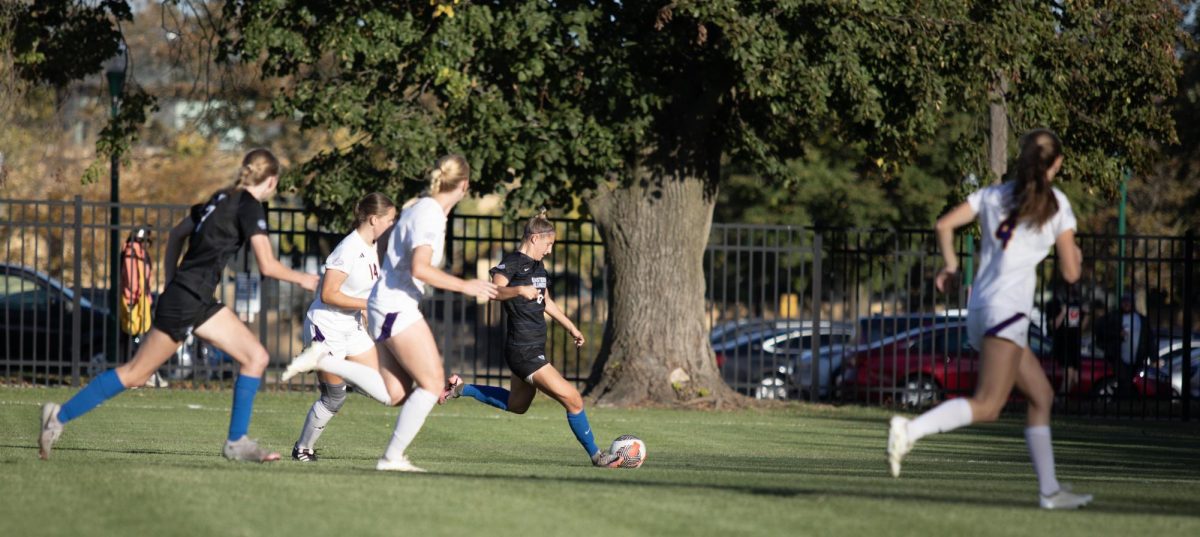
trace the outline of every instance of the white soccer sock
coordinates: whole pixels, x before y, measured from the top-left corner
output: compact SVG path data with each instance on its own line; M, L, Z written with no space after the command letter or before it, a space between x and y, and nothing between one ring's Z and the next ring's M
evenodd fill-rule
M387 391L385 383L379 370L368 366L344 359L325 358L318 363L319 370L339 376L377 401L385 405L390 405L391 399Z
M399 414L394 432L385 452L384 457L389 460L397 460L404 455L405 451L420 430L426 418L437 403L438 396L422 388L417 388L409 397Z
M330 412L322 402L319 400L314 403L307 416L299 439L297 442L296 447L303 449L312 449L326 426L335 414Z
M957 398L942 403L909 422L907 430L909 439L912 443L925 436L936 433L945 432L970 424L972 420L972 413L969 401L964 398Z
M1049 426L1034 426L1025 429L1025 436L1033 465L1037 476L1041 495L1048 496L1060 490L1060 486L1057 480Z

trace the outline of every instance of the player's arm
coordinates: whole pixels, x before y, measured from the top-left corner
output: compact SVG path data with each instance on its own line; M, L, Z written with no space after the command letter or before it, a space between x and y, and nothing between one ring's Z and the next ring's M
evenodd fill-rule
M194 222L190 215L182 219L177 225L170 230L165 248L163 263L165 280L164 284L168 283L172 280L176 270L183 247L183 243L188 239L194 227Z
M258 233L250 237L251 246L259 266L260 272L263 276L294 283L309 291L315 291L320 278L315 274L297 271L282 265L275 256L270 242L266 234Z
M475 279L467 280L451 275L432 265L432 247L426 244L417 246L413 249L411 259L411 272L414 277L436 288L459 293L485 300L495 298L497 290L495 285L489 281Z
M499 271L492 275L492 283L497 286L495 300L500 301L505 301L520 296L530 300L536 300L537 296L537 290L532 286L520 286L508 287L509 278Z
M943 257L945 265L935 278L935 285L939 291L944 291L946 281L952 276L957 274L959 266L959 261L953 245L953 238L955 230L972 222L975 218L976 212L968 202L963 202L937 220L935 227L935 233L938 245Z
M1075 229L1068 229L1059 235L1056 240L1057 264L1064 280L1068 283L1074 283L1078 281L1081 275L1082 251L1075 241Z
M545 310L551 317L568 331L574 340L577 347L581 347L585 343L585 339L582 334L573 323L557 305L551 298L548 289L545 292Z
M321 300L326 304L347 310L364 310L368 307L366 299L350 297L339 290L348 277L348 273L335 269L327 269L322 283L320 292Z

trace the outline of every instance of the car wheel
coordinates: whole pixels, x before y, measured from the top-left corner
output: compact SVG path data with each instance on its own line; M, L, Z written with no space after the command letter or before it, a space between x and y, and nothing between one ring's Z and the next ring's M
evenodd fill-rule
M756 387L753 394L755 399L764 400L785 400L789 399L789 391L787 385L786 379L776 376L769 376L762 379Z
M941 390L939 385L933 380L923 375L914 375L906 380L897 397L897 402L903 407L912 409L930 407L941 400Z
M1095 384L1093 391L1093 397L1096 401L1107 402L1112 402L1115 398L1118 392L1118 386L1117 379L1113 378L1106 378Z

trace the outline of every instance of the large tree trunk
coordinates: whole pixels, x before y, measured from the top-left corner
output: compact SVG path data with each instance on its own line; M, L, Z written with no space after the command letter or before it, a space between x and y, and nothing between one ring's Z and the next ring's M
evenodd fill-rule
M619 405L708 402L718 405L740 399L724 382L714 360L706 318L703 258L710 232L715 194L703 179L692 177L663 177L642 169L635 184L604 192L589 201L589 206L605 242L605 255L609 277L609 312L603 342L585 393L598 402Z

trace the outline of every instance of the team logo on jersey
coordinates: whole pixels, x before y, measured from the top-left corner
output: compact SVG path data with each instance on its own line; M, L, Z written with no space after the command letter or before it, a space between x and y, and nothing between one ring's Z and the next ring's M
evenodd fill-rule
M532 277L531 279L532 285L536 288L541 289L545 289L547 285L547 278L543 277Z
M502 263L498 265L497 266L496 268L501 270L505 269L505 264Z
M257 224L258 228L262 230L267 230L267 224L265 220L266 219L258 219Z
M545 361L545 359L544 355L538 355L537 358L538 361Z

